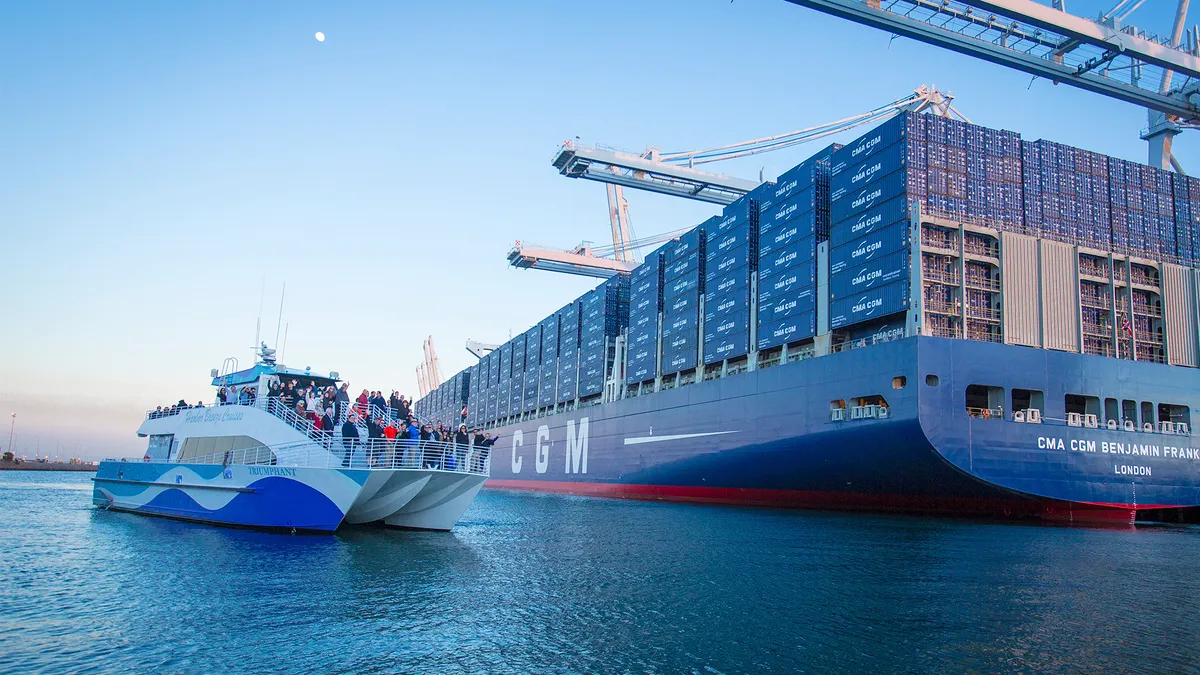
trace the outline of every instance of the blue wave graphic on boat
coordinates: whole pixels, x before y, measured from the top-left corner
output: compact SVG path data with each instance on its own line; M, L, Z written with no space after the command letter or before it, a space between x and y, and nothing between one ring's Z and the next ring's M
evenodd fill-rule
M206 508L200 504L182 488L168 487L146 503L129 509L135 511L215 523L249 526L328 530L336 529L345 514L323 493L301 482L281 477L266 477L246 486L254 492L239 492L222 507L215 509Z

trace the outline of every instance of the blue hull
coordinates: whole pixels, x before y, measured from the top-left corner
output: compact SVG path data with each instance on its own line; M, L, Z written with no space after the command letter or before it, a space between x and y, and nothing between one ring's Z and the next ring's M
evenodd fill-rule
M218 525L266 529L332 532L341 524L350 505L365 481L367 472L347 469L337 470L234 465L228 466L116 461L106 460L100 464L94 482L93 505L110 509Z
M926 337L913 337L502 426L493 453L491 487L664 499L942 513L1034 516L1065 519L1128 518L1137 510L1200 506L1200 444L1190 436L1067 426L1065 394L1196 408L1200 370L1015 346ZM1010 414L984 419L967 414L965 389L972 384L1003 388L1006 403L1014 388L1040 391L1045 400L1042 425L1013 421ZM878 395L885 398L891 415L885 419L831 420L831 403Z

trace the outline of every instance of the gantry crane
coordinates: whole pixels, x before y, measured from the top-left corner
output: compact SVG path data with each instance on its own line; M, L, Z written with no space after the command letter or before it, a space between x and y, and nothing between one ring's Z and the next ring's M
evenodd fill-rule
M953 116L966 120L952 105L953 95L922 84L909 95L875 109L831 122L786 133L700 150L666 153L651 147L638 155L601 146L588 146L575 141L565 141L552 162L562 175L606 183L613 226L613 247L592 247L582 244L574 249L564 251L517 241L507 256L511 265L518 268L538 269L605 278L637 266L636 256L629 254L631 250L668 241L685 230L633 240L622 189L628 187L722 205L730 203L761 184L762 180L748 180L700 170L695 166L783 149L827 137L859 126L872 124L902 111L931 111L942 116Z
M1053 0L1052 8L1029 0L787 0L795 4L1051 80L1145 107L1150 121L1140 136L1149 142L1148 163L1159 168L1182 170L1171 154L1171 140L1183 129L1200 127L1200 29L1184 30L1189 0L1179 0L1171 36L1158 37L1124 22L1145 0L1122 0L1094 21L1066 13L1065 0Z

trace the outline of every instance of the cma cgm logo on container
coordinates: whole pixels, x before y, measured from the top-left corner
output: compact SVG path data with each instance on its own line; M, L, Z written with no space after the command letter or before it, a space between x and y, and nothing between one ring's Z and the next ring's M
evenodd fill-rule
M871 311L877 309L884 304L883 298L877 298L869 301L865 296L852 306L852 313L859 313Z
M882 142L882 135L877 135L867 140L854 149L851 154L852 157L857 157L862 154L870 152L871 150Z
M680 336L672 340L669 346L672 348L679 348L685 345L688 341L686 337Z
M687 326L689 322L688 317L682 317L672 323L672 329L678 329Z
M779 266L786 264L799 257L797 252L792 252L782 256L778 258L774 261L774 266L778 267Z
M883 218L883 214L876 214L869 217L864 216L857 221L852 227L852 233L856 234L866 229L868 229L882 222Z
M721 303L717 305L717 311L720 312L729 309L737 305L737 301L732 299Z
M856 286L873 281L883 276L883 271L879 269L873 269L875 270L866 271L855 276L852 280L852 285Z
M858 258L867 255L873 254L883 247L883 243L879 241L875 241L864 245L861 245L852 252L851 257L854 258Z
M868 181L882 169L882 162L877 162L862 169L854 174L851 178L851 185Z
M721 354L734 350L735 346L731 341L730 343L722 344L717 347L716 352L717 354Z
M718 334L730 331L737 326L737 322L732 320L721 324L716 327L716 331Z
M882 188L875 188L869 192L865 192L855 199L852 203L852 208L858 208L862 206L871 204L882 195Z
M717 272L724 272L738 262L737 258L731 258L718 264L717 268Z
M775 306L772 312L777 315L781 313L787 312L797 307L798 303L794 300Z
M718 243L718 251L722 251L730 247L735 245L738 241L739 237L735 234L730 236Z
M776 190L774 196L778 198L786 194L798 186L798 180L794 179L779 186Z
M722 230L735 224L737 221L738 216L736 214L727 217L721 221L718 225L718 230Z
M790 275L782 278L775 283L772 290L780 290L798 282L798 275Z
M568 420L566 427L566 448L564 473L587 473L588 439L588 417L583 417L578 424L573 420ZM549 425L542 425L537 428L535 448L534 465L536 473L543 474L548 470L552 445ZM513 475L521 473L524 458L518 454L523 445L523 431L519 429L513 432L512 445L511 467Z
M791 204L791 205L779 211L775 214L774 219L777 222L788 219L787 218L792 214L798 210L799 206L798 204Z
M718 292L722 292L729 289L733 287L736 282L733 278L720 283L717 287Z
M774 238L774 243L778 244L787 239L797 234L799 229L795 227L790 227L792 228L785 229Z
M796 325L789 325L778 328L773 331L772 337L775 338L785 337L797 332L798 328Z

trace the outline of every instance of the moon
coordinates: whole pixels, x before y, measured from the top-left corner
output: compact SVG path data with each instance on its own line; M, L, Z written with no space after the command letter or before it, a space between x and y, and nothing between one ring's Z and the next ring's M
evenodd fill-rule
M325 33L319 31L315 33L315 37L318 42L324 42L325 38Z

